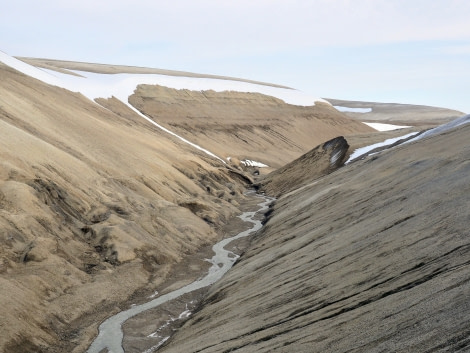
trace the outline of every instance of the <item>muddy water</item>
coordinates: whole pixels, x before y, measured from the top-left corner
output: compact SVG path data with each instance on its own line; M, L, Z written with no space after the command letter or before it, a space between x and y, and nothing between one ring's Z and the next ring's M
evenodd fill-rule
M260 196L263 200L259 205L260 207L257 211L251 212L246 212L239 216L243 221L253 223L252 228L239 233L232 237L224 239L213 246L214 256L209 260L212 264L206 276L179 289L156 298L143 304L134 306L115 315L109 318L102 323L99 328L99 333L87 351L87 353L99 353L104 350L113 353L124 353L122 346L123 335L122 326L124 322L132 317L145 311L159 306L182 295L208 286L219 280L234 264L238 256L232 252L225 249L225 246L234 240L247 236L259 230L262 226L261 221L254 219L257 214L266 210L273 199L268 197Z

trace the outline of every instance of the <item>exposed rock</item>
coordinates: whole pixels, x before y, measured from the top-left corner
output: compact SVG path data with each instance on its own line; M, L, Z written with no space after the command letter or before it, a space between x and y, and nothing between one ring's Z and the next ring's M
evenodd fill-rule
M344 162L349 146L345 138L341 136L328 141L316 147L299 158L269 174L259 181L256 186L259 190L277 197L288 192L306 185L331 172L341 166Z

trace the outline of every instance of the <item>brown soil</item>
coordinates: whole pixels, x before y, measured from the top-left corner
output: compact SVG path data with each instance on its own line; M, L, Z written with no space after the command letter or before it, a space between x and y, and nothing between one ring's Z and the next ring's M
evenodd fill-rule
M375 130L359 122L350 119L327 104L318 102L313 106L304 107L287 104L276 98L255 93L206 91L202 92L179 90L158 86L140 85L128 101L140 110L166 127L184 137L190 139L222 157L234 157L239 160L248 159L261 162L273 168L278 168L300 156L319 144L338 136L375 132Z
M219 163L163 133L149 124L142 124L131 111L120 106L118 113L113 113L75 93L47 85L18 73L4 66L0 66L2 78L0 85L0 243L0 294L3 322L9 324L1 326L0 351L17 352L57 351L53 348L63 342L80 347L94 336L99 322L120 309L139 288L154 288L165 281L172 266L215 240L218 236L217 229L238 213L245 181Z
M101 98L92 103L80 94L47 85L0 64L0 257L0 298L2 319L0 323L0 351L12 353L36 353L83 352L96 334L99 323L109 316L145 299L156 290L162 293L186 284L205 271L206 263L201 260L224 231L237 231L241 224L232 222L245 206L244 190L258 175L282 166L335 136L345 136L352 148L379 141L398 132L380 134L326 105L319 103L312 107L297 107L265 95L230 92L194 92L147 85L139 87L129 101L153 119L186 138L224 157L232 156L232 164L227 166L149 124L116 99ZM96 72L138 72L206 77L210 76L160 70L36 59L24 60L59 71L88 70ZM161 324L142 315L127 328L126 345L135 347L136 332L141 328L147 332ZM295 230L295 223L306 222L298 217L307 217L303 212L283 218L280 226L288 226ZM271 169L245 168L238 162L246 158L270 165ZM178 315L181 309L177 303L169 303L168 314ZM262 302L248 309L254 314L265 310ZM270 253L258 261L275 262L277 254ZM207 302L224 297L214 289ZM364 176L361 184L351 186L358 189L369 185ZM266 289L257 288L256 298L260 293L267 296ZM328 184L320 193L326 193L334 189ZM242 251L246 243L232 244ZM389 172L398 182L401 174ZM377 187L383 184L382 179L376 179ZM243 319L236 322L249 327ZM257 334L253 342L265 336Z

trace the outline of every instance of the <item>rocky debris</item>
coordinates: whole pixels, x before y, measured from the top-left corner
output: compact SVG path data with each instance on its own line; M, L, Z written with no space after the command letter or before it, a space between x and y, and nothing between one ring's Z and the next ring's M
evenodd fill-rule
M466 125L439 135L406 144L384 153L346 166L312 184L293 191L278 199L267 223L233 269L219 282L210 289L202 306L167 343L162 352L373 352L394 351L421 352L442 351L463 352L469 350L470 242L468 207L470 188L470 126Z

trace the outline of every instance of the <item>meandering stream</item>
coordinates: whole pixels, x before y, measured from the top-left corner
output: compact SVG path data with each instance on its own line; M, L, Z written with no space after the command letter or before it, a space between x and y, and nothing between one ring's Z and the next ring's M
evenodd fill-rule
M99 327L99 333L87 351L87 353L99 353L103 350L107 349L109 353L124 353L122 346L123 337L122 324L127 320L136 315L165 303L187 293L203 288L212 284L219 280L234 264L238 256L232 252L225 249L224 247L234 240L247 236L259 230L262 226L261 221L254 219L257 214L268 209L268 205L272 202L273 199L265 196L258 196L264 200L258 204L260 207L257 211L251 212L245 212L239 216L243 221L254 223L252 227L232 237L224 239L213 246L214 255L209 261L213 264L205 277L194 282L179 289L156 298L143 304L134 306L115 315L104 321Z

